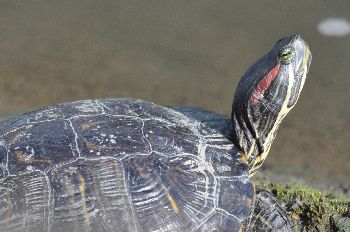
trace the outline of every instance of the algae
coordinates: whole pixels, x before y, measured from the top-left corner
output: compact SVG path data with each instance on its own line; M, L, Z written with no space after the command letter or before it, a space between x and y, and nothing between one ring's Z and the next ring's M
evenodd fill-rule
M335 223L334 222L333 218L342 218L345 223L349 223L350 219L349 217L350 209L350 199L338 199L334 193L326 194L306 186L289 184L271 183L260 183L256 185L259 188L268 190L280 201L282 206L286 211L291 223L296 231L344 231L339 229L339 224Z

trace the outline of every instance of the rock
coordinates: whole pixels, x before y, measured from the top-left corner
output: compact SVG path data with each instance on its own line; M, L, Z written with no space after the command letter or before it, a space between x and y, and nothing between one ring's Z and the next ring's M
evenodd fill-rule
M350 203L350 197L339 194L339 191L333 192L315 189L309 186L306 181L302 181L298 180L296 184L294 177L279 179L278 180L274 177L281 176L270 172L267 176L266 173L263 177L259 176L253 178L253 180L258 187L269 191L276 196L279 201L286 212L294 231L345 231L350 232L350 213L349 209Z
M337 215L333 215L331 218L331 222L332 228L334 231L341 232L349 232L350 230L350 218L348 217L344 217Z

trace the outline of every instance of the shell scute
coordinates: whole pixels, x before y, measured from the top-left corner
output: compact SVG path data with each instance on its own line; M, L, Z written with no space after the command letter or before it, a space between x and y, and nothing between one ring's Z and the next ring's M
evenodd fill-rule
M231 215L228 215L226 212L222 211L217 211L209 217L196 231L197 232L214 232L235 231L242 231L241 229L243 225L242 224L238 219Z
M69 231L114 231L116 227L123 231L137 231L137 225L134 219L134 215L132 211L132 207L126 187L124 172L121 162L115 159L107 158L102 159L79 159L73 162L59 166L53 169L48 173L49 181L51 186L53 202L52 203L52 231L61 231L66 228Z
M178 153L193 153L194 150L196 150L199 144L199 140L198 136L194 135L191 130L183 126L175 124L174 122L164 120L160 121L151 119L149 120L145 120L144 125L143 131L145 136L151 145L153 150L161 153L170 155L174 155Z
M244 221L251 213L254 195L254 187L252 183L243 178L225 178L220 181L220 186L218 203L219 207L229 214L237 217L240 221Z
M131 158L124 162L129 189L135 212L139 216L138 220L145 230L159 230L164 229L164 225L171 225L170 231L186 230L191 231L208 215L209 215L215 206L217 185L215 177L205 169L199 160L194 159L190 157L170 158L164 157L160 159L155 155L149 156L136 156Z
M149 154L151 151L151 147L143 132L144 123L137 117L120 116L108 115L98 115L100 116L85 117L72 119L72 124L78 136L77 140L82 155L86 157L107 156L113 157L121 159L130 154Z
M11 176L7 178L1 183L0 190L0 227L1 231L48 231L49 226L49 222L47 219L49 210L50 194L50 189L48 185L44 174L40 172L36 171L34 172L21 174L16 176Z
M7 137L8 155L7 166L9 174L17 174L23 171L34 169L43 171L47 170L56 164L67 161L78 156L75 146L75 137L74 132L67 122L63 120L58 120L56 121L48 121L44 123L35 123L23 130L24 129L15 130L5 136Z
M0 145L0 180L6 176L7 168L7 149L4 145Z
M239 158L242 156L242 153L234 147L230 146L225 149L225 147L214 147L208 146L205 153L207 158L208 163L212 165L217 175L221 177L228 177L245 175L246 177L248 174L248 168L247 163Z

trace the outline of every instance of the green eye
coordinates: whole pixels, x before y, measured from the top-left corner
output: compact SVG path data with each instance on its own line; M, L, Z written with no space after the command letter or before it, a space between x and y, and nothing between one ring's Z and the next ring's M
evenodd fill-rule
M291 48L286 48L282 50L279 56L281 63L285 64L289 64L290 63L294 60L295 56L295 51Z

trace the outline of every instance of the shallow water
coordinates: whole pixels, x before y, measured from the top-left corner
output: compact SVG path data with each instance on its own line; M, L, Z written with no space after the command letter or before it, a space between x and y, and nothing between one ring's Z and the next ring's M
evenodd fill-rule
M326 37L318 32L318 23L327 18L349 18L350 4L349 0L337 1L280 1L167 1L74 1L59 0L53 1L13 1L5 0L0 3L0 117L7 117L49 104L80 99L130 96L149 100L166 105L176 105L197 106L229 115L235 86L245 70L270 48L279 37L299 33L309 43L313 54L313 62L309 76L298 104L285 120L263 168L286 174L309 179L316 183L335 183L339 185L349 186L350 166L349 154L350 128L349 109L350 95L350 36L336 37Z

